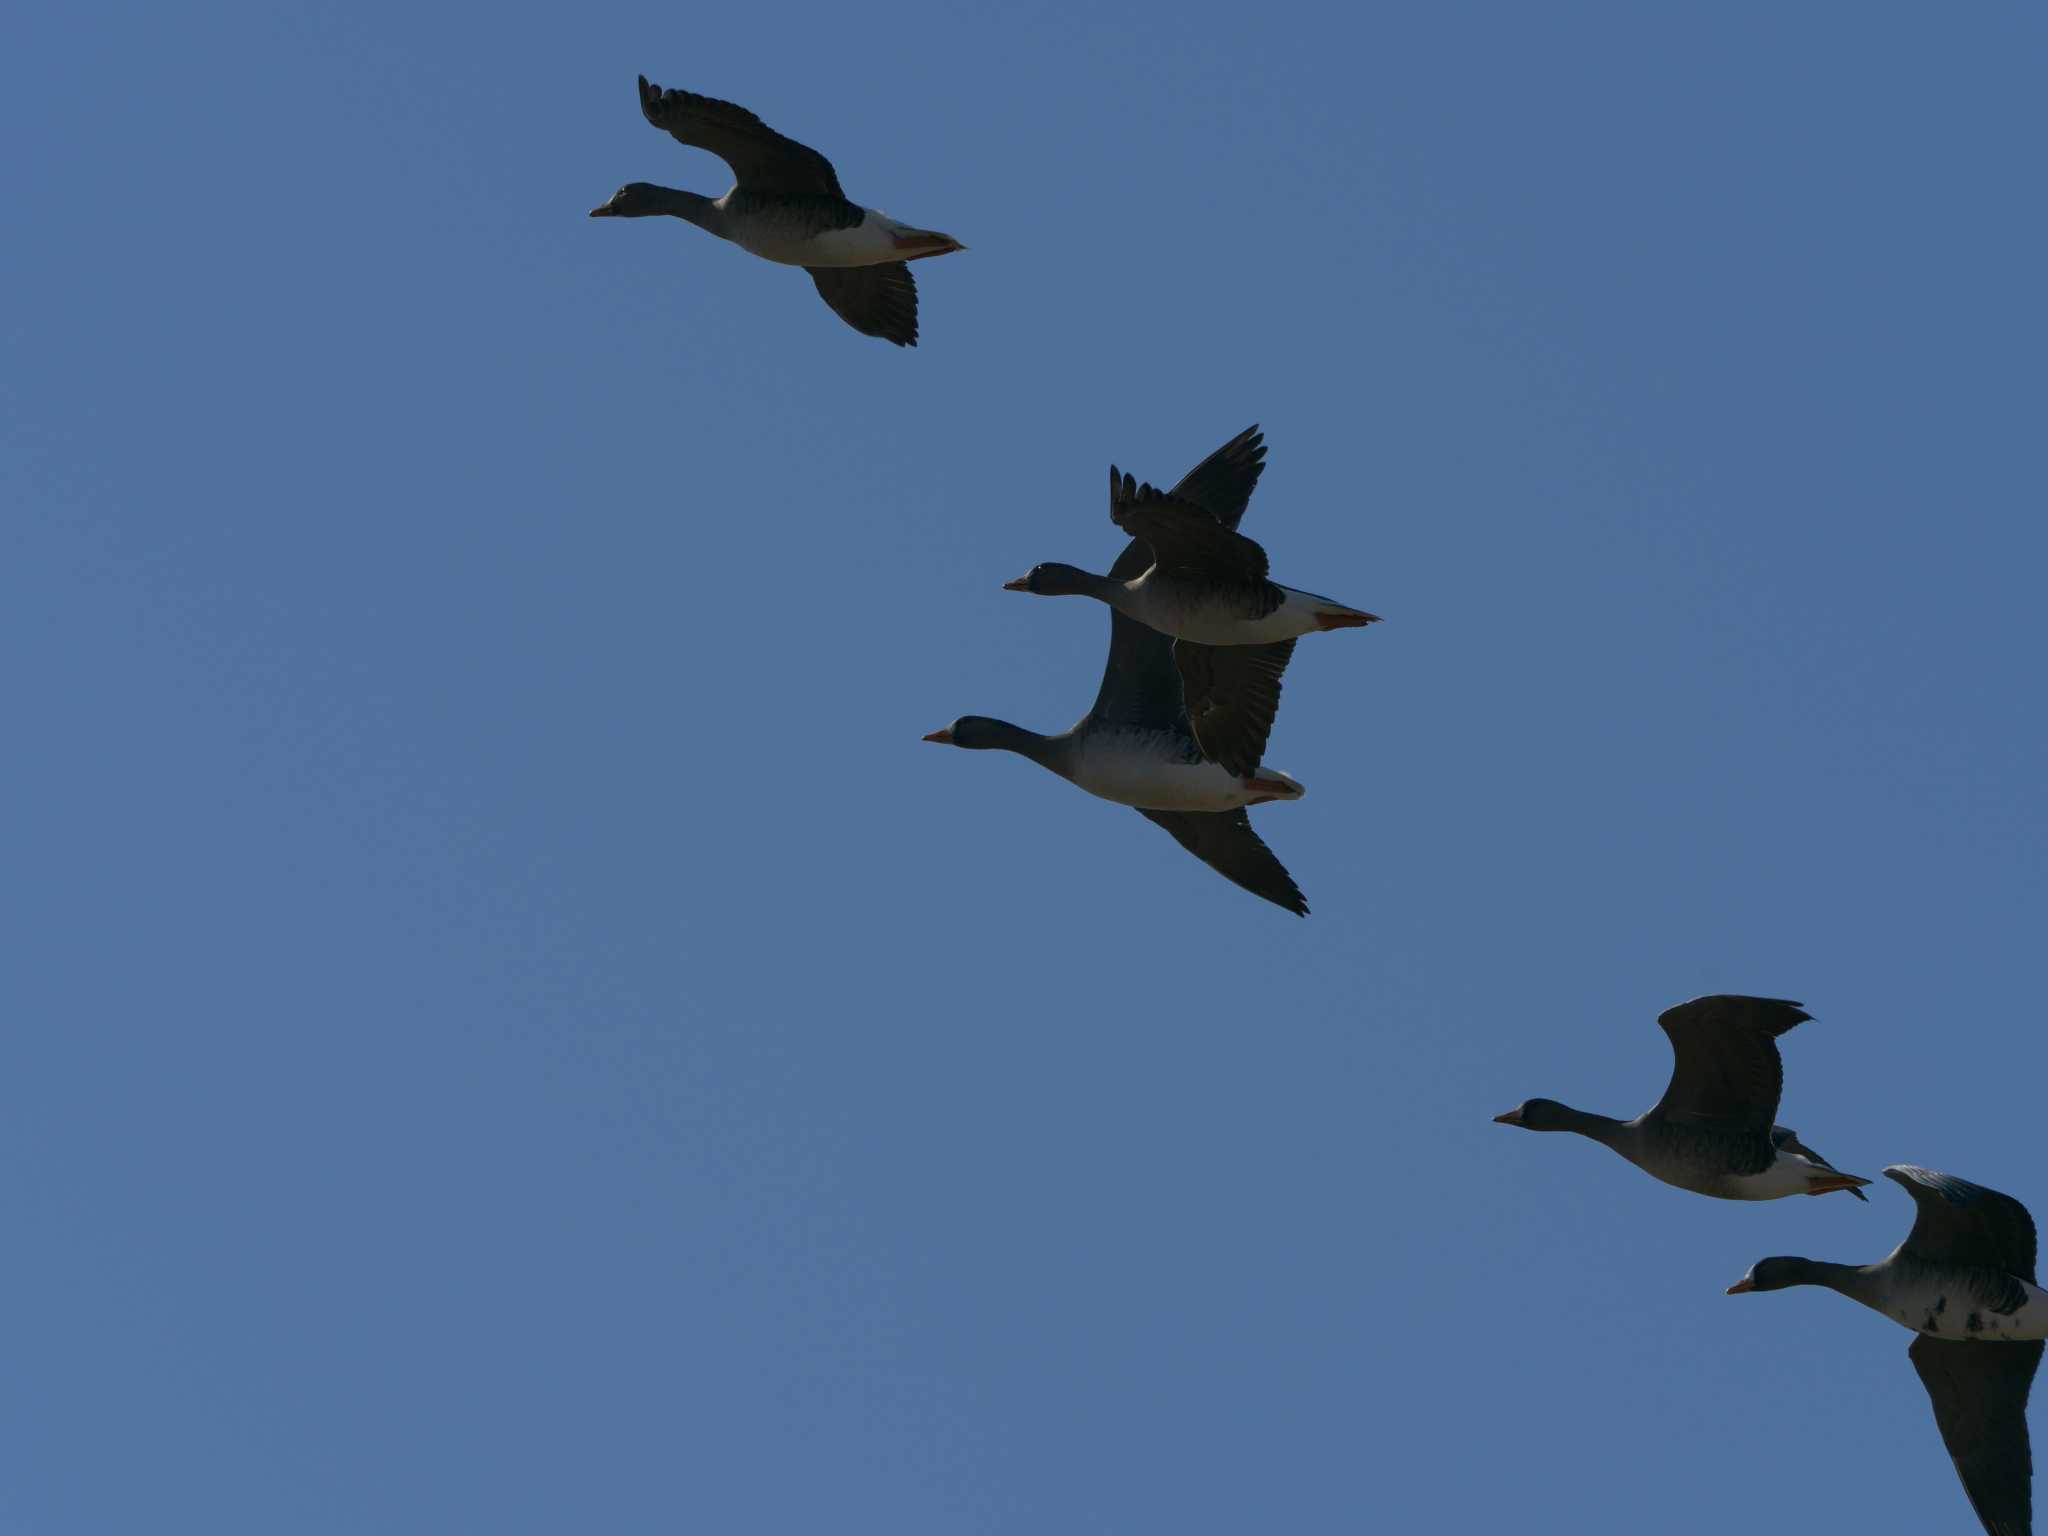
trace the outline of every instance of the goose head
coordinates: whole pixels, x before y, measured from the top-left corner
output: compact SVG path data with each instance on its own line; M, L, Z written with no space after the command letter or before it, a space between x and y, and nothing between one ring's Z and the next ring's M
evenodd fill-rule
M978 716L962 716L946 727L922 736L924 741L972 750L1005 749L1020 750L1027 742L1041 739L1019 727L1001 720Z
M1818 1274L1821 1267L1814 1261L1801 1257L1779 1256L1758 1260L1742 1278L1726 1290L1728 1295L1773 1291L1799 1285L1823 1283Z
M1580 1130L1584 1127L1585 1114L1559 1102L1545 1098L1528 1099L1509 1111L1493 1117L1495 1122L1539 1132Z
M644 217L673 211L674 197L672 190L652 184L636 182L624 185L604 204L591 210L589 217Z
M1095 595L1105 584L1105 578L1096 576L1064 563L1051 562L1036 565L1024 576L1003 584L1003 590L1030 593L1036 595Z

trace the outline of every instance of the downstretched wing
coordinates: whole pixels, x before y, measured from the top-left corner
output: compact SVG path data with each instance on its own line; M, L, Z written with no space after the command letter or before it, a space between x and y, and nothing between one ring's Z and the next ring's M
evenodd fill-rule
M1173 642L1173 655L1181 677L1188 721L1202 753L1241 778L1255 772L1268 740L1281 693L1281 677L1297 641L1290 639L1263 645L1214 647L1183 640Z
M1269 565L1264 550L1255 542L1225 526L1202 507L1142 484L1111 466L1111 517L1120 529L1151 546L1156 563L1163 569L1183 571L1222 583L1247 584L1266 582Z
M895 262L857 267L807 268L823 300L856 331L904 346L915 346L918 332L916 287L907 263Z
M767 127L754 113L735 104L682 90L664 90L641 76L639 82L640 105L648 121L688 146L705 149L729 164L739 185L753 192L784 195L802 194L844 197L834 169L822 154Z
M1168 812L1140 808L1140 814L1169 832L1183 847L1237 885L1302 917L1309 911L1305 899L1282 864L1251 828L1248 813L1242 808L1227 812Z
M2031 1531L2031 1452L2025 1412L2031 1384L2043 1354L2042 1341L1995 1342L1941 1339L1922 1334L1909 1346L1909 1356L1930 1398L1937 1425L1973 1509L1989 1536L2027 1536Z
M1186 715L1180 676L1173 658L1174 639L1112 609L1110 643L1102 683L1088 719L1128 730L1167 732L1185 737L1185 750L1191 756L1198 751Z
M1915 1223L1899 1252L1929 1263L1996 1270L2032 1282L2035 1277L2036 1231L2028 1210L2014 1198L1953 1176L1910 1165L1888 1166L1883 1172L1912 1195L1917 1207Z
M1672 1078L1655 1111L1668 1119L1752 1134L1768 1145L1782 1089L1782 1065L1775 1038L1811 1017L1798 1004L1782 1000L1730 995L1700 997L1665 1011L1657 1020L1671 1041L1675 1058Z

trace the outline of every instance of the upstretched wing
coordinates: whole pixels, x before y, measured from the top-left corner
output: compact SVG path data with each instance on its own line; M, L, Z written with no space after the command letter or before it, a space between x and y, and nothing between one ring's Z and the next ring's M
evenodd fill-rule
M907 263L895 262L861 267L807 268L822 298L846 322L861 333L890 341L900 346L915 346L918 332L916 287Z
M684 144L714 153L731 167L739 185L753 192L777 194L819 194L844 197L832 165L822 154L767 127L754 113L735 104L682 90L664 90L641 76L639 80L640 105L648 121Z
M1227 812L1168 812L1140 808L1140 814L1169 832L1183 847L1237 885L1302 917L1308 914L1307 902L1282 864L1251 828L1248 812L1241 808Z
M1212 453L1180 480L1169 494L1203 508L1225 527L1235 530L1263 471L1266 448L1261 430L1255 423Z
M2042 1341L1995 1342L1941 1339L1922 1334L1909 1346L1909 1356L1930 1398L1937 1425L1973 1509L1988 1536L2028 1536L2031 1531L2031 1452L2025 1410L2031 1384L2043 1354Z
M1111 467L1111 518L1120 529L1149 545L1160 568L1187 572L1220 582L1246 585L1266 582L1269 566L1264 550L1255 542L1227 527L1202 507L1143 484Z
M1768 1144L1782 1090L1782 1065L1775 1039L1811 1016L1797 1004L1783 1000L1714 994L1666 1010L1657 1020L1671 1041L1675 1059L1672 1078L1655 1111L1667 1118L1753 1133Z
M1170 494L1205 510L1226 528L1236 529L1263 470L1266 451L1262 433L1256 423L1214 451L1179 481ZM1142 539L1133 539L1119 556L1108 573L1113 580L1127 581L1143 573L1154 562L1150 548Z
M1911 1194L1917 1206L1916 1221L1899 1252L1932 1264L1991 1269L2034 1282L2037 1232L2028 1210L2014 1198L1953 1176L1910 1165L1888 1166L1883 1173Z
M1282 675L1296 644L1295 639L1262 645L1214 647L1183 640L1174 641L1173 654L1182 682L1187 718L1202 753L1241 778L1251 775L1259 765L1279 703Z
M1090 717L1126 726L1186 734L1191 752L1198 750L1185 718L1179 673L1172 656L1172 639L1112 609L1110 643L1104 676ZM1227 527L1235 527L1261 474L1266 449L1257 425L1243 431L1203 460L1179 482L1171 494L1205 509ZM1154 562L1149 544L1134 538L1119 556L1108 573L1113 580L1127 581L1143 573Z

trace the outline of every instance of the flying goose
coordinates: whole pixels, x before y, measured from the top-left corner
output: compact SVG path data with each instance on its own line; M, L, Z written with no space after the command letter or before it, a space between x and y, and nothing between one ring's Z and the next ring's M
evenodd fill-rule
M2048 1333L2048 1295L2035 1285L2036 1233L2030 1214L2018 1200L1956 1177L1911 1165L1895 1165L1882 1170L1912 1196L1917 1208L1914 1225L1898 1249L1877 1263L1857 1267L1783 1256L1760 1260L1727 1293L1769 1292L1797 1285L1821 1285L1862 1303L1917 1333L1908 1356L1929 1396L1939 1431L1974 1511L1989 1536L2027 1536L2031 1531L2031 1457L2025 1407Z
M681 90L664 90L639 77L640 108L648 121L684 144L713 152L732 168L737 184L718 199L637 181L623 187L590 217L675 215L770 261L806 268L825 302L857 331L908 347L917 341L917 294L906 262L966 249L950 235L910 226L846 199L830 161L812 149L778 134L742 106Z
M1132 580L1119 581L1058 562L1041 563L1003 589L1048 596L1079 595L1091 596L1167 635L1212 647L1268 646L1319 631L1362 626L1379 621L1377 616L1317 595L1270 582L1265 550L1183 497L1142 484L1111 466L1111 521L1152 549L1155 562Z
M1280 693L1280 679L1299 636L1319 630L1364 626L1378 617L1268 580L1264 549L1180 495L1158 491L1111 467L1111 521L1152 550L1153 562L1129 581L1100 576L1057 562L1039 564L1003 589L1042 595L1087 595L1176 640L1175 656L1189 699L1217 701L1211 709L1190 708L1191 726L1204 752L1235 771L1248 773L1262 754Z
M1675 1059L1672 1078L1659 1104L1631 1121L1620 1121L1538 1097L1494 1118L1530 1131L1571 1131L1598 1141L1663 1182L1704 1195L1728 1199L1761 1200L1846 1189L1857 1194L1870 1180L1838 1171L1787 1127L1774 1124L1782 1087L1782 1065L1775 1039L1811 1016L1797 1002L1736 995L1701 997L1664 1011L1657 1020L1671 1041Z
M1204 756L1191 729L1189 715L1198 709L1229 707L1212 698L1186 697L1170 639L1120 612L1112 612L1109 652L1098 697L1087 715L1064 733L1047 736L988 717L966 716L923 739L969 749L1015 751L1099 797L1133 806L1218 872L1254 894L1305 917L1308 905L1286 870L1251 828L1246 806L1300 798L1305 791L1292 777L1253 764L1242 774ZM1256 425L1230 440L1188 474L1173 493L1204 509L1223 526L1235 527L1263 468L1264 441ZM1132 541L1111 569L1125 578L1146 569L1153 557L1143 541Z

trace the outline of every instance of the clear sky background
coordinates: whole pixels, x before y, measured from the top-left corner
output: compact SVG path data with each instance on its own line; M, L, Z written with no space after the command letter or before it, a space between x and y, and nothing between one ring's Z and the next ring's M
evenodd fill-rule
M1876 1259L1909 1225L1901 1192L1738 1206L1663 1188L1592 1144L1489 1123L1530 1094L1632 1115L1665 1084L1661 1007L1718 989L1802 998L1782 1117L1850 1171L1921 1161L2048 1206L2043 1140L2042 473L2047 23L2022 6L1053 6L901 7L32 6L12 18L1 73L1 657L7 718L0 1117L6 1531L935 1533L1969 1527L1899 1329L1829 1294L1721 1295L1761 1255ZM1253 420L1272 454L1246 522L1283 578L1385 614L1386 624L1302 643L1268 758L1309 790L1254 817L1315 908L1303 922L1229 887L1144 822L1019 760L920 744L961 712L1061 729L1093 699L1108 621L1097 606L1001 593L1033 561L1107 562L1106 465L1166 482ZM739 101L834 159L852 195L971 245L921 267L924 345L905 353L844 328L805 281L677 223L584 217L628 179L721 192L726 170L642 123L639 73Z

